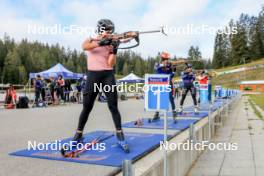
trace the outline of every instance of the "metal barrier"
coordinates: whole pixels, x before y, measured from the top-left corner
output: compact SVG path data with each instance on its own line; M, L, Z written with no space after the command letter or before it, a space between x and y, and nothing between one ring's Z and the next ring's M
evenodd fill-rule
M131 160L124 160L122 166L123 176L133 176L134 174L134 172Z
M227 101L226 105L214 112L210 111L208 116L202 119L195 124L191 124L189 128L183 131L176 136L167 142L169 145L174 144L184 143L188 141L194 143L204 141L210 141L215 134L217 129L225 123L225 119L229 117L230 109L236 105L240 98L240 96L234 98ZM133 164L125 164L125 167L123 167L123 171L117 175L130 176L163 176L164 172L163 153L164 151L159 148L148 154ZM203 151L201 150L167 150L167 164L168 169L167 174L169 176L182 176L188 173L189 170ZM132 173L132 175L126 175Z

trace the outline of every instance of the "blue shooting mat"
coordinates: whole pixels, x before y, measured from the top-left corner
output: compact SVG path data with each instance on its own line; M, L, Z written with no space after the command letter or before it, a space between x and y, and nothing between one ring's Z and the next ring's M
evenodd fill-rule
M213 103L214 104L225 104L226 103L226 99L225 99L217 98L219 99L215 99Z
M211 108L211 112L212 110L213 112L217 110L226 104L226 100L220 99L216 99L212 104ZM209 111L209 109L210 105L208 104L200 104L199 108L199 111L202 111L198 113L202 113L204 111ZM194 106L189 106L183 109L185 111L192 111L194 110Z
M28 150L26 149L11 153L9 155L28 157L63 161L80 163L102 165L106 166L119 167L122 165L122 161L127 159L134 161L140 158L158 147L160 143L163 139L163 135L161 134L132 133L125 133L126 140L128 144L130 149L130 153L125 153L121 147L117 144L117 140L113 132L99 131L94 132L88 133L84 135L85 142L90 142L100 136L108 136L110 137L101 142L105 144L105 150L99 150L98 151L99 147L94 146L94 149L98 149L96 150L88 150L80 154L80 156L76 158L65 158L61 155L59 150L51 150L51 147L47 150L32 150L34 149ZM67 139L61 140L62 144L70 141L71 137Z
M187 111L183 111L182 113L178 113L177 111L177 117L181 117L192 118L196 118L201 119L208 116L208 112L200 112L196 113L192 111L191 110L193 110L193 106L192 109L190 108L190 111L186 110L188 109L183 109ZM172 112L169 112L167 113L168 117L173 117L173 116ZM160 116L163 116L163 114L160 114Z
M225 99L217 99L213 102L213 106L215 106L219 108L223 107L227 102L227 100Z
M210 105L208 104L200 104L199 108L198 112L199 110L199 113L206 112L208 112L210 107ZM217 104L212 104L211 109L211 111L216 111L219 107L220 103L219 105ZM194 110L194 106L189 106L185 108L184 107L183 111L193 111Z
M139 126L140 125L135 125L135 121L129 122L122 125L125 128L135 128L152 129L163 129L164 127L164 119L160 119L156 121L149 123L148 120L150 119L146 118L142 118L142 122L143 124ZM200 119L177 119L177 123L174 123L173 119L172 118L168 118L168 129L173 130L180 130L180 131L184 130L190 126L190 124L195 124Z

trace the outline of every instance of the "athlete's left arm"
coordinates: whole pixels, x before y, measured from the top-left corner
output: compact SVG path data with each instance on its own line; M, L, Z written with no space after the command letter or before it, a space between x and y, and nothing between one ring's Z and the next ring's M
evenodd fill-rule
M116 64L116 57L118 49L120 42L118 41L112 41L110 47L111 47L110 51L111 49L108 59L108 64L111 68L112 67Z
M192 81L195 81L196 77L195 74L192 73Z
M116 55L114 54L110 54L108 58L108 64L111 68L112 67L116 64Z

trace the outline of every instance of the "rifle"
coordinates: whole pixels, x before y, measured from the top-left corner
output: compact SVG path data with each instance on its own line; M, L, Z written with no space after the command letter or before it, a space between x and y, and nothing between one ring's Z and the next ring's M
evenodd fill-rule
M180 59L182 60L170 61L170 63L174 66L182 64L185 64L187 67L187 64L188 60L184 59Z
M183 59L179 59L181 60L171 61L170 62L171 66L175 66L174 67L182 64L186 65L188 68L188 62L201 62L204 60L193 60ZM217 76L217 72L212 70L208 72L208 76L213 77ZM202 71L205 71L203 70L195 70L197 75L201 75Z
M162 27L158 30L141 31L130 31L119 34L113 34L107 35L101 38L113 39L111 40L115 41L119 41L121 43L126 43L132 40L135 40L136 44L131 46L125 47L120 47L117 49L130 49L139 46L140 42L139 35L142 34L157 33L161 33L167 36L168 35L164 32L164 28ZM92 39L92 41L98 41L101 39Z
M173 65L177 65L184 64L188 67L188 62L201 62L204 60L193 60L183 59L179 59L181 60L171 61L169 62Z
M217 72L210 70L212 71L209 70L207 74L208 76L213 77L217 76ZM196 74L199 75L201 75L202 74L204 70L196 70Z

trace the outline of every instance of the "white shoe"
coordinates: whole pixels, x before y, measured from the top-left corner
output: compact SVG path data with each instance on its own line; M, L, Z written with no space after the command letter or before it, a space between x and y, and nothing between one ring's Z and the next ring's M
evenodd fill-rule
M197 105L194 109L194 112L197 113L199 112L199 107Z
M183 109L181 106L178 110L179 113L182 113Z

